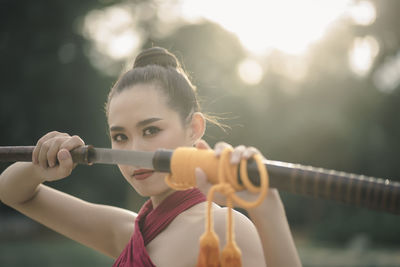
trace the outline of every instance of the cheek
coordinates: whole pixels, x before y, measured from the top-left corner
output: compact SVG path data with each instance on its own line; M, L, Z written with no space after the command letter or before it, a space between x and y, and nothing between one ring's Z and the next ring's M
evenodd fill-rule
M130 172L129 170L131 167L132 166L122 165L118 165L118 167L125 178L130 176Z
M114 149L118 149L118 146L114 143L116 142L114 142L111 140L110 139L111 144L111 148Z
M160 136L157 143L159 143L159 147L161 147L169 149L173 149L180 146L189 146L191 145L189 139L188 141L187 135L185 131L169 131L164 133L164 134Z

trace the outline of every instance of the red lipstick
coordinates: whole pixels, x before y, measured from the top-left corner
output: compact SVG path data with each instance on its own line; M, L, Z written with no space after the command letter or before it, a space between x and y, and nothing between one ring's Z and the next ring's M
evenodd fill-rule
M137 180L143 180L147 178L153 174L154 172L153 170L147 169L137 169L139 170L135 170L132 176L134 178Z

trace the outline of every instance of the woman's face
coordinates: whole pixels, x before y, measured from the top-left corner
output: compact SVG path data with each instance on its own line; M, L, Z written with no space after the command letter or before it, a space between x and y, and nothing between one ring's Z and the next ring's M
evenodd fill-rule
M167 104L167 97L153 84L138 84L117 94L111 99L108 112L108 122L113 149L120 149L146 151L154 151L160 148L173 149L179 146L192 146L194 141L191 135L190 127L184 126L178 113L170 108ZM139 166L117 165L125 178L134 188L137 192L143 196L154 196L162 194L170 190L164 181L165 173L159 173L144 169Z

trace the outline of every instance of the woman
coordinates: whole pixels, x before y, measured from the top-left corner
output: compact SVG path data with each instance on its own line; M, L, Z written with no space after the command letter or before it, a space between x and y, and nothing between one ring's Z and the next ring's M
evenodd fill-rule
M69 151L85 144L79 137L57 132L50 132L39 140L33 152L32 163L19 162L12 165L0 175L0 197L1 201L50 228L74 240L116 259L115 266L129 266L133 262L143 266L195 266L197 259L199 238L204 230L205 197L196 189L181 191L175 191L168 187L164 181L165 173L160 173L134 166L118 165L120 170L126 180L140 195L151 197L139 213L113 207L89 203L44 185L43 183L65 178L70 174L74 167ZM146 50L139 54L135 60L134 67L122 76L110 91L106 108L112 148L148 151L153 151L159 148L173 149L180 146L193 146L197 144L197 148L209 148L201 139L204 133L206 118L200 111L194 88L174 55L164 49L155 47ZM236 240L242 251L243 266L265 266L263 247L255 227L244 215L234 212ZM214 205L215 230L224 246L225 234L225 208ZM243 156L251 156L256 150L239 147L232 155L232 160L236 161ZM204 174L197 170L199 179L205 179ZM204 190L209 185L200 181ZM163 225L159 225L159 220L163 220ZM228 146L221 142L220 147Z

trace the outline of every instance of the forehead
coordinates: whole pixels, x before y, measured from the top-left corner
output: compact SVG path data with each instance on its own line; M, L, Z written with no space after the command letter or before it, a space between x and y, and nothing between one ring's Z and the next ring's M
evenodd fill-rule
M138 84L117 94L110 100L108 114L108 122L110 126L113 124L120 125L124 124L128 121L132 122L154 117L167 117L171 116L174 117L176 112L169 107L167 103L167 97L153 84Z

